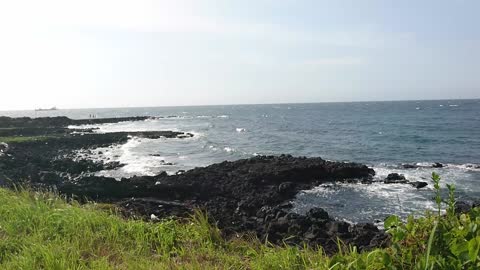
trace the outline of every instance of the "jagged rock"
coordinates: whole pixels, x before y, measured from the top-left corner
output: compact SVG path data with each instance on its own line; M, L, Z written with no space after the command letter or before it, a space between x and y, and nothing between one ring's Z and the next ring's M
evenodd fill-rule
M103 166L103 170L112 170L125 166L125 164L121 164L121 163L117 161L112 161L114 162L109 162L104 164Z
M350 224L346 222L342 221L331 221L326 224L327 232L328 230L329 234L334 235L337 233L347 233L349 232Z
M464 201L457 201L455 205L455 212L458 213L466 213L472 209L472 204Z
M307 216L308 217L312 219L319 220L327 220L329 219L329 215L328 214L324 209L320 208L313 208L308 211Z
M437 163L439 162L432 164L432 167L435 168L441 168L445 166L441 163Z
M281 183L278 187L278 191L282 193L285 192L289 192L287 191L291 190L294 185L292 182L285 182Z
M413 169L418 168L418 166L414 164L402 164L401 166L405 169Z
M401 183L408 183L408 181L405 177L404 175L396 173L391 173L384 179L384 183L389 184L391 184L396 183L394 184Z
M63 118L22 119L0 118L0 125L13 126L21 124L30 128L31 133L45 132L45 127L50 127L47 132L53 132L56 136L46 142L27 142L10 145L11 158L1 158L2 174L13 179L23 179L35 187L55 186L60 193L101 201L116 203L125 215L149 219L153 215L159 219L170 216L182 217L190 215L193 209L200 208L208 213L227 237L238 232L254 232L260 239L283 245L283 239L288 239L288 243L297 244L307 243L313 246L322 245L329 254L337 251L336 242L331 240L338 237L347 243L355 244L362 248L372 247L374 239L382 239L386 233L380 231L374 232L369 226L355 229L351 224L330 218L327 212L319 208L310 210L307 216L291 213L291 201L299 191L309 189L323 183L343 181L370 181L375 173L372 169L362 164L327 161L320 158L294 157L289 155L273 156L261 156L229 162L227 161L202 168L197 168L174 175L168 175L164 172L155 176L142 176L125 178L120 181L108 177L94 176L95 172L109 168L114 168L122 164L69 159L68 153L83 148L87 153L91 148L105 147L126 142L130 135L149 138L194 136L187 133L166 131L162 132L123 132L103 134L72 134L70 129L67 133L66 125L76 124L99 123L116 120L89 119L85 120L74 120Z
M422 188L427 186L429 184L426 182L420 181L416 181L414 182L409 182L409 184L418 189Z
M1 142L0 143L0 157L4 155L8 152L9 148L9 145L7 143Z

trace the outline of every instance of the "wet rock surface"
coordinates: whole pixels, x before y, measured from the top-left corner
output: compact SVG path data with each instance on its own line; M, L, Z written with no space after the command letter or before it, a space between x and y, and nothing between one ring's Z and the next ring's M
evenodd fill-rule
M432 164L432 167L435 168L442 168L445 166L441 163L435 162L437 163Z
M387 245L388 239L385 233L372 224L359 224L355 225L342 221L336 220L321 208L311 209L305 216L291 212L291 202L299 191L310 189L322 183L346 181L370 182L375 172L363 164L327 161L320 158L294 157L289 155L273 156L261 156L229 162L224 162L171 175L164 173L154 176L142 176L127 178L118 181L113 178L95 176L94 172L115 168L123 165L118 163L107 163L75 158L73 152L82 149L86 151L90 149L124 143L132 136L151 138L184 138L194 136L188 133L167 131L157 132L122 132L103 134L95 134L87 132L79 134L66 133L66 125L85 123L114 123L115 119L102 119L72 120L67 118L17 119L0 117L0 126L8 124L10 128L15 127L38 129L50 136L44 140L8 144L8 155L0 156L0 185L11 179L18 183L40 188L54 188L64 194L117 204L125 215L138 217L150 220L173 216L182 217L190 215L194 209L199 208L206 211L228 237L241 233L254 232L260 239L278 243L322 245L329 254L337 251L337 237L348 244L356 245L361 249ZM146 118L123 118L116 121L146 120ZM32 134L36 133L28 129L27 133Z
M0 142L0 156L2 156L6 155L9 149L9 147L7 143Z
M47 117L33 118L25 117L15 118L0 116L0 127L5 128L42 128L42 129L55 127L60 128L65 128L70 125L98 124L111 123L115 123L127 121L136 121L147 120L153 117L132 117L110 118L104 118L82 119L72 119L65 117Z
M419 181L415 181L413 182L409 182L409 184L418 189L422 188L427 186L428 184L427 182Z
M396 173L391 173L385 178L384 183L389 184L406 183L408 183L408 181L405 177L404 175Z
M412 182L406 179L406 178L404 175L396 173L391 173L384 179L384 183L387 184L409 184L414 187L418 189L422 188L427 186L429 184L426 182L420 181L416 181Z

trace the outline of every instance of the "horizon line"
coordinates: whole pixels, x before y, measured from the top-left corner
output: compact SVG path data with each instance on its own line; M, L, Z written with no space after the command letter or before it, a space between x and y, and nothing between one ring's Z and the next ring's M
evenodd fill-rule
M452 101L475 100L480 100L480 96L476 98L458 98L448 99L444 98L438 99L412 99L390 100L369 100L347 101L329 101L307 102L290 102L268 103L247 103L213 104L191 105L172 105L138 106L112 107L87 107L65 108L57 108L58 111L67 110L77 110L100 109L124 109L131 108L129 109L144 108L163 108L186 107L208 107L231 106L247 106L270 105L290 105L313 104L336 103L357 103L380 102L401 102L424 101ZM39 108L35 108L31 109L22 109L4 110L0 110L0 112L25 111L34 111Z

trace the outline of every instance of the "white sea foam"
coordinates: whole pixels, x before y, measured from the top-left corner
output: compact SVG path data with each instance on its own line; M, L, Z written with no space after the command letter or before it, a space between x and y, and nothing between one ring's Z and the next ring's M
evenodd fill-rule
M455 184L457 188L457 195L467 200L472 199L464 196L468 191L475 190L477 182L469 176L473 172L480 171L480 166L476 164L446 164L441 168L432 168L433 162L417 162L415 168L404 168L397 164L379 164L373 167L376 173L373 184L348 183L330 184L321 185L311 190L301 192L293 202L295 212L304 213L313 207L321 207L326 209L331 215L357 222L371 222L377 219L382 220L392 214L399 215L404 218L409 214L420 215L427 209L432 210L436 204L432 201L433 191L433 185L431 179L432 172L440 173L442 186L446 184ZM427 182L428 186L419 190L408 184L384 184L383 180L391 173L403 174L410 182L419 181Z
M230 147L224 147L224 151L228 153L235 152L236 150Z
M193 167L193 164L186 167L177 163L181 161L189 163L187 155L183 155L177 152L182 147L188 149L190 145L198 144L188 139L172 139L162 138L156 139L140 138L133 136L124 144L107 147L99 148L89 151L79 151L78 155L78 159L82 159L87 158L95 161L112 162L118 162L124 166L114 170L102 171L96 174L115 178L119 180L124 177L130 177L134 175L142 175L151 176L156 175L164 171L170 174L172 174L181 169L188 169Z
M184 139L199 139L205 137L205 133L200 132L196 131L188 131L184 133L189 133L193 135L193 137L187 138L181 138Z
M165 121L168 119L148 119L144 121L128 121L115 123L95 124L80 125L76 126L71 125L67 127L72 130L79 129L93 129L93 132L98 133L128 132L134 132L157 131L169 130L172 131L179 131L178 124L169 121Z
M476 164L468 163L466 164L446 164L446 167L452 167L467 171L473 171L480 172L480 164Z
M421 212L427 209L434 209L434 204L429 198L431 191L427 189L418 190L409 185L401 184L387 184L379 183L365 184L353 183L351 184L338 184L322 185L311 190L301 192L293 203L294 211L300 213L304 213L314 206L321 207L327 210L330 214L339 218L345 218L353 222L372 222L376 219L382 220L390 215L394 214L402 216Z
M177 120L188 119L192 119L192 116L185 116L173 115L169 115L171 116L162 117L159 119L166 120Z

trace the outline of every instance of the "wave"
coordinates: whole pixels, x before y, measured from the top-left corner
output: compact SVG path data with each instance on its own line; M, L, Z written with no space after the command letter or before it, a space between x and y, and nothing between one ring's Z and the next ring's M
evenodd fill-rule
M381 163L371 166L376 172L372 184L350 183L334 183L321 185L310 190L306 190L299 193L293 203L295 212L304 213L313 207L322 207L334 216L356 222L372 222L376 220L376 225L381 225L383 220L387 217L394 214L404 218L411 214L420 216L426 210L434 209L433 194L433 184L430 179L433 171L439 173L442 179L441 184L442 188L447 184L454 184L457 188L456 193L457 197L464 201L472 201L477 198L479 193L471 193L479 188L477 179L480 168L480 164L453 164L447 163L438 168L434 168L432 162L416 162L414 167L404 167L405 164L395 164ZM403 174L409 181L421 181L429 183L426 187L419 189L407 184L386 184L382 181L391 173Z
M178 127L179 126L173 123L163 122L158 119L152 119L154 120L142 121L128 121L116 123L94 124L78 125L76 126L72 125L67 127L74 131L80 129L92 129L94 133L98 133L102 134L106 133L123 132L135 132L158 131L168 130L171 131L179 131Z
M470 171L480 171L480 164L470 163L461 164L447 163L440 163L436 164L436 162L418 162L414 163L391 164L379 164L386 167L411 170L414 169L460 169Z
M431 198L431 191L426 189L418 190L409 185L399 184L390 184L376 183L368 184L346 183L340 183L336 184L327 184L321 185L311 190L303 191L299 193L293 203L293 211L297 213L306 213L310 208L315 206L323 208L333 216L343 219L347 219L352 222L370 222L377 221L378 224L387 217L394 214L404 217L410 214L421 213L427 209L433 210L435 205Z
M458 164L460 165L454 164L447 164L447 167L452 167L461 169L469 171L475 171L480 172L480 164L477 164L467 163L465 164Z
M100 176L112 177L118 180L124 177L130 177L135 175L144 176L154 176L164 171L169 174L174 174L180 169L186 169L180 164L176 164L181 160L185 160L188 156L169 152L168 146L163 143L166 140L162 138L157 139L141 138L134 136L130 136L128 141L124 144L114 145L107 147L103 147L90 150L83 150L77 151L76 159L88 159L93 161L106 163L111 162L117 162L123 165L123 166L113 170L106 170L95 173ZM162 149L164 144L167 149L164 154ZM186 140L177 140L182 144Z
M233 148L229 147L224 147L224 151L228 153L236 152L237 151Z

